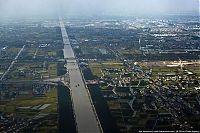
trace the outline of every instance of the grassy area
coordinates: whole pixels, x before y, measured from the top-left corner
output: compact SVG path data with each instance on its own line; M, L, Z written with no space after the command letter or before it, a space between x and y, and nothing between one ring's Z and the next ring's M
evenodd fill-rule
M162 73L166 73L177 72L175 71L179 68L174 68L166 67L162 66L162 67L157 66L159 67L154 67L152 68L154 73L160 73L158 72Z
M42 114L47 114L47 116L46 116L41 119L40 118L40 123L38 123L37 128L38 128L38 132L47 133L54 132L58 132L58 120L57 101L57 90L55 89L53 89L50 91L45 95L41 97L34 97L24 98L20 98L13 100L2 102L1 100L0 107L0 112L11 113L15 114L19 117L24 118L34 118L39 115ZM45 105L43 104L47 104L51 105L42 110L33 110L31 109L34 106L41 105ZM31 108L25 109L19 109L19 107L31 107Z
M45 67L43 62L29 63L24 63L20 62L15 64L16 68L17 69L15 69L11 71L10 71L9 75L9 79L20 80L29 80L40 79L42 75L43 77L46 76L52 78L56 77L57 75L57 63L44 63L46 64Z
M187 69L191 71L198 76L200 76L200 65L194 65L192 66L186 66Z
M102 70L103 66L99 63L90 63L89 66L93 74L94 75L100 77L102 76L101 68Z
M154 78L159 75L164 75L172 73L177 73L178 68L176 67L177 68L173 67L173 68L162 66L156 66L152 67L152 78Z
M23 51L26 51L27 55L28 56L29 56L33 57L35 53L36 49L37 48L27 48Z
M48 56L56 56L56 52L54 51L50 51L52 52L48 52Z
M123 63L114 61L107 62L106 61L97 63L95 62L96 63L93 62L89 63L89 66L93 74L94 75L99 77L103 76L102 73L102 69L109 68L123 68L123 66L124 68Z
M50 99L51 103L50 101L51 105L40 112L45 113L50 113L50 112L52 113L55 112L53 113L57 112L57 90L54 90L52 91L48 93L47 93L46 97L47 96L49 102Z
M51 64L49 64L48 68L48 72L50 76L51 77L53 77L57 76L57 64L55 63Z
M82 45L81 50L84 55L93 54L101 54L101 52L97 49L99 48L93 47L87 47L83 46Z
M21 63L16 63L15 65L16 67L17 68L12 71L10 71L9 75L10 77L8 78L15 80L32 80L38 77L38 75L37 77L35 73L35 76L33 73L37 71L39 70L43 70L42 66L41 68L42 64L43 63L25 63L19 62ZM33 70L34 72L32 72Z
M112 62L104 62L100 63L102 64L104 68L124 68L124 66L122 62L110 61Z
M142 53L140 50L132 48L128 49L120 49L119 52L124 55L141 55Z
M16 54L17 56L17 54L20 50L22 48L10 47L12 48L8 48L7 51L9 53Z
M48 53L44 50L40 48L37 53L37 56L46 56L47 54Z
M55 90L53 90L49 92L43 97L33 97L22 99L15 99L17 100L7 102L5 105L0 105L0 111L10 113L21 113L19 114L24 113L22 114L27 115L25 114L30 112L29 111L25 111L21 112L17 110L17 107L27 107L31 106L30 107L38 105L46 104L50 104L50 106L49 106L43 110L39 111L41 113L56 113L57 111L57 91Z
M53 125L49 125L43 126L39 128L39 132L44 133L54 133L58 132L58 129L56 125L55 124Z
M108 101L107 103L110 109L120 109L120 105L118 101Z

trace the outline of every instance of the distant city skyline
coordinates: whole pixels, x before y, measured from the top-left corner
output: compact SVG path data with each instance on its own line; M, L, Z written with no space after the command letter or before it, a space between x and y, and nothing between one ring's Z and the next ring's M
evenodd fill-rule
M46 15L56 15L58 10L58 9L62 8L64 14L73 16L80 15L116 15L122 16L131 15L156 15L187 14L198 15L199 13L199 0L117 0L119 1L113 0L59 0L61 1L55 0L5 0L0 0L0 14L1 16L10 17L17 16ZM61 7L58 6L61 5Z

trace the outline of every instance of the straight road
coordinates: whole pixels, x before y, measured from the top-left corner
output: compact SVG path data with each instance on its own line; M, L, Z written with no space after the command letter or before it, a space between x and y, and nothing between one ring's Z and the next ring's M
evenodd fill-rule
M66 66L69 73L70 83L69 82L70 86L72 100L75 117L76 122L77 130L78 133L100 133L102 132L101 127L98 120L95 109L92 102L90 98L90 95L86 88L79 66L76 59L72 48L70 44L69 40L62 18L59 18L61 31L62 33L63 40L64 46L64 57L66 60L67 61L67 65Z
M25 46L24 44L23 46L18 53L14 59L11 63L9 67L8 68L1 77L0 80L3 80L4 78L13 66L17 60L23 50L24 50Z

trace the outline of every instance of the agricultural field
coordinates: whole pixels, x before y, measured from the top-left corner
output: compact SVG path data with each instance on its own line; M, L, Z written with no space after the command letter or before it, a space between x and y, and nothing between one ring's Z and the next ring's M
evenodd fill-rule
M54 131L58 130L58 126L57 128L58 123L57 118L58 120L57 101L57 89L54 87L53 86L47 93L40 95L34 95L26 94L24 93L14 99L16 100L1 100L0 105L0 112L2 113L9 114L13 114L18 117L26 119L39 120L40 120L40 123L37 124L39 133L40 132L47 132Z
M123 48L119 50L120 53L124 55L141 55L142 53L142 51L138 49L132 48Z
M98 63L95 62L91 62L90 61L89 66L93 74L94 75L98 77L104 76L103 75L102 70L105 69L113 68L113 69L117 68L116 69L120 68L124 68L124 66L122 62L114 61L103 61L102 62L98 62Z
M53 78L57 77L57 63L40 62L35 62L37 63L16 63L15 68L16 69L12 69L7 76L8 79L17 80L35 80L42 79Z
M16 101L12 101L6 102L1 101L0 110L1 112L14 113L20 114L23 115L29 115L33 116L39 113L56 113L57 111L57 91L56 89L52 89L52 90L48 92L48 93L41 97L34 96L28 97L30 96L25 96L27 97L22 98L22 96L19 96L21 97L14 100ZM49 106L45 108L40 110L34 109L33 108L34 106L38 106L39 109L39 106L37 105L43 106L41 105L48 104Z

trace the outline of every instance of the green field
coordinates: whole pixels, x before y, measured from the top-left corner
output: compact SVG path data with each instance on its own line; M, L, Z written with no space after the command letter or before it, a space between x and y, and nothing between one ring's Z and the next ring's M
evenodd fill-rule
M57 111L57 91L55 90L53 90L49 92L43 97L36 97L24 98L16 99L13 101L8 101L3 104L0 105L0 111L8 113L18 113L22 115L26 115L27 113L28 117L31 113L31 115L35 115L39 113L56 113ZM17 110L18 107L31 107L39 105L43 105L44 104L51 104L48 107L40 111L30 111L30 109L25 110Z
M131 48L129 49L120 49L119 52L124 55L141 55L143 53L138 49Z
M11 71L10 72L8 76L9 79L16 80L30 80L41 79L41 75L42 77L51 78L55 78L57 75L57 63L45 63L45 66L43 62L39 62L37 63L16 63L15 66L16 64L16 69Z
M109 68L124 68L124 67L123 63L114 61L107 62L109 61L105 61L103 62L95 63L97 62L93 63L95 62L91 62L90 61L89 66L93 74L94 75L98 77L104 76L102 74L102 69Z
M43 96L26 96L26 98L18 98L14 100L10 100L2 101L0 103L0 112L2 112L8 114L13 114L19 117L24 118L35 118L41 116L43 117L37 119L40 121L37 125L38 132L47 133L54 132L58 132L58 119L57 100L57 90L53 88L51 90ZM44 109L38 110L33 110L33 107L40 105L45 105L43 104L48 104L49 106Z
M48 74L51 76L49 77L53 77L57 76L57 64L55 63L51 63L53 64L49 64L48 69Z

